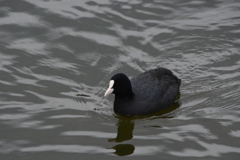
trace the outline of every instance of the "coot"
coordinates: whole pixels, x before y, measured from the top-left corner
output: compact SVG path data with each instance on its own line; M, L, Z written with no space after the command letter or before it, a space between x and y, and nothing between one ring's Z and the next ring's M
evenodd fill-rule
M174 101L179 93L179 91L181 80L176 77L171 71L165 68L156 68L158 69L153 69L145 72L134 78L130 80L125 74L121 73L114 75L111 79L109 83L109 87L105 93L105 97L111 93L115 94L114 107L114 112L125 115L146 115L154 113L166 108L170 106Z

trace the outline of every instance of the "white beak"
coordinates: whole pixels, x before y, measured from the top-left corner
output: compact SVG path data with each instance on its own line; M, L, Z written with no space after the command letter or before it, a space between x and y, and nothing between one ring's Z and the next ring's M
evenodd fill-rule
M105 93L104 96L105 97L111 94L111 93L115 90L112 88L114 84L114 80L110 80L109 85L109 87Z

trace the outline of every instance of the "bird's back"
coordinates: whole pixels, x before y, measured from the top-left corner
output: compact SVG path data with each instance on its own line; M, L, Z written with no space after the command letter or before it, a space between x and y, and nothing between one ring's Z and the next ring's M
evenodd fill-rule
M179 92L180 81L171 71L164 68L156 68L158 69L153 69L148 71L141 74L135 78L131 79L132 88L134 95L134 102L131 107L140 112L146 113L147 112L152 112L152 113L160 110L166 108L171 105L176 98Z

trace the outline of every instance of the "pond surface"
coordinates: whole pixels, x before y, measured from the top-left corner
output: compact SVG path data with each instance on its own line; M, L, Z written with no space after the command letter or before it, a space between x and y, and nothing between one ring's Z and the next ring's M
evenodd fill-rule
M120 155L126 159L168 159L172 160L181 159L193 159L230 160L239 159L240 153L240 29L240 2L236 0L204 0L200 1L180 0L167 1L109 0L94 1L64 0L60 1L54 0L45 1L20 0L16 1L0 0L0 133L0 160L16 159L21 160L28 160L56 159L60 160L73 159L117 159ZM108 86L109 80L115 73L122 72L133 77L143 72L161 66L172 70L182 81L179 103L160 113L146 117L133 117L129 118L116 115L112 110L114 95L103 98L104 93Z

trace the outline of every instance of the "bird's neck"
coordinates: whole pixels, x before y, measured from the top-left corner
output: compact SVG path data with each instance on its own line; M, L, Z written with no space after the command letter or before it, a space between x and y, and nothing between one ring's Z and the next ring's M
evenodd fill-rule
M130 99L134 96L134 92L133 94L132 90L129 90L125 92L121 92L117 94L115 94L115 96L118 100L119 99L125 100Z

